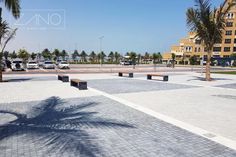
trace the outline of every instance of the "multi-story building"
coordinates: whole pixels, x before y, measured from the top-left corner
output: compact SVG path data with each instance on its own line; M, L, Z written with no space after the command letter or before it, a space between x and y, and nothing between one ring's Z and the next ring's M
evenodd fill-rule
M199 39L194 32L190 32L187 37L181 39L178 45L174 46L171 47L171 51L163 54L163 61L165 62L169 62L172 60L171 55L173 52L176 56L176 60L175 58L177 64L187 64L191 63L189 61L190 57L195 55L198 59L199 62L201 58L206 58L207 53L205 48L203 44ZM219 62L230 62L230 57L232 53L236 53L236 6L235 6L231 8L229 12L226 16L226 26L224 31L223 32L222 37L222 41L214 45L213 52L213 58L219 65ZM228 0L229 2L234 0Z

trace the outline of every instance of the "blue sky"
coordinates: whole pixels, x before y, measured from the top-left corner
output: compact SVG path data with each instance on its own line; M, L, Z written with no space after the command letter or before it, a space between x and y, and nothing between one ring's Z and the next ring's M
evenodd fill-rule
M33 0L21 0L22 16L20 20L16 21L10 17L9 13L5 9L3 13L6 20L10 21L13 28L18 27L17 35L13 41L8 45L7 49L11 51L25 48L31 52L37 52L49 47L50 51L55 48L68 50L67 51L72 53L74 49L83 50L90 52L93 50L97 52L100 48L99 37L104 36L102 43L102 49L107 53L111 51L117 51L124 54L129 51L134 51L139 53L150 52L166 52L170 50L170 46L178 43L179 39L186 36L188 29L186 26L186 20L185 13L187 8L194 5L194 0L173 0L169 1L163 0ZM212 0L213 5L218 5L224 0ZM35 24L36 14L38 19L37 25Z

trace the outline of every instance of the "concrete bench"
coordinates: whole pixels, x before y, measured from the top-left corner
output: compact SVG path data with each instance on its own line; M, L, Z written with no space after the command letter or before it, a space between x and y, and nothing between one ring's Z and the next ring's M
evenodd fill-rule
M119 77L123 77L124 74L127 74L129 76L127 77L133 78L133 73L131 72L119 72L118 75Z
M69 76L67 75L58 75L58 80L61 80L63 82L69 82Z
M80 89L78 90L87 90L87 83L88 82L77 79L71 79L70 83L71 81L71 86L78 88Z
M154 74L147 74L147 78L148 80L152 80L153 75L154 76L158 77L162 77L163 79L163 81L168 81L168 75Z

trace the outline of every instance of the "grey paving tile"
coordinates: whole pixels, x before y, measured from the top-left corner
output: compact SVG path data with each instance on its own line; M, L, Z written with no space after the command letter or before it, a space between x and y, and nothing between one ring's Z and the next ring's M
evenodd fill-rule
M0 156L36 156L40 157L49 156L60 156L64 157L73 156L80 156L84 157L97 156L114 157L112 156L137 157L199 157L236 157L236 151L230 149L221 145L204 138L196 135L172 125L125 106L117 102L102 96L92 97L69 99L61 99L56 97L52 97L44 101L36 102L15 103L7 104L0 104L0 112L3 113L6 111L5 105L8 106L7 111L11 110L11 113L17 113L18 119L0 126Z
M88 86L111 94L128 93L138 92L151 91L170 90L177 89L196 88L198 88L196 86L186 85L177 84L173 84L166 82L158 81L154 81L140 80L129 78L125 78L123 79L113 79L93 80L89 80L88 82Z

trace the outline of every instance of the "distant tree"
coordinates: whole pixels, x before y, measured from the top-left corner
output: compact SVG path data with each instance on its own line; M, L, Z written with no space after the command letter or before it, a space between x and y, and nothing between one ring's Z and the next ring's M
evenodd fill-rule
M64 61L68 55L69 54L65 51L67 50L62 50L61 54L59 55L61 56Z
M60 51L57 49L56 48L53 52L54 57L55 55L55 60L58 60L61 55Z
M15 51L13 51L13 52L9 54L9 56L12 60L13 59L17 58L17 55Z
M175 53L173 53L171 54L172 62L172 66L174 69L175 65L175 61L176 57Z
M104 62L104 60L106 56L106 55L103 51L98 54L98 58L101 64L105 63Z
M137 58L137 54L134 52L130 52L129 55L130 58L133 66L133 69L135 69L136 62Z
M198 56L194 55L189 58L190 64L191 65L197 65L197 57Z
M73 54L72 55L72 59L75 61L79 61L77 59L79 56L79 54L77 50L74 50Z
M37 57L40 61L41 60L42 54L41 53L37 53Z
M30 54L24 49L20 49L18 53L18 57L22 59L23 59L24 62L26 62L30 56Z
M114 54L112 50L108 56L111 63L115 62L114 61Z
M147 52L145 52L144 58L146 65L148 61L149 59L150 61L150 54Z
M83 50L80 55L82 63L83 62L87 62L87 59L86 59L88 55L87 54L84 50Z
M141 62L142 55L140 54L137 55L137 61L139 65Z
M33 54L32 52L30 56L32 60L35 60L37 56L37 54L33 52Z
M45 59L51 60L52 59L52 55L48 49L47 48L43 50L42 55L44 58Z
M95 63L97 55L96 54L94 51L92 51L89 56L90 62Z
M157 62L160 63L162 62L162 58L163 58L160 52L158 52L158 55Z
M116 65L117 64L118 64L121 56L118 52L115 52L114 55Z
M6 60L7 60L9 56L9 52L8 51L4 51L3 55L5 59Z

